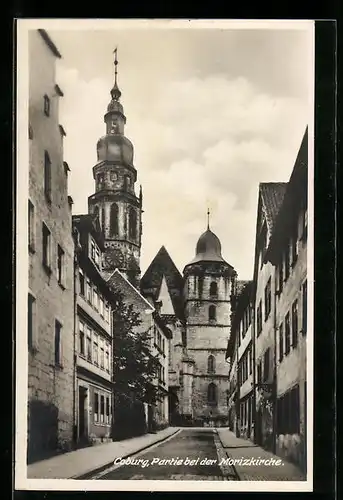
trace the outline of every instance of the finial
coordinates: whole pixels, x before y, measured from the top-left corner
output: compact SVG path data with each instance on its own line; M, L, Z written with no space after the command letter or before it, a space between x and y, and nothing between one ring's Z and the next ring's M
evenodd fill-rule
M209 226L210 212L209 207L207 210L207 228L209 231Z
M117 65L118 67L117 51L117 47L116 47L113 52L114 54L114 59L115 73L115 77L114 86L111 91L111 93L112 99L118 101L121 95L121 93L118 87L118 81L117 83L118 76Z

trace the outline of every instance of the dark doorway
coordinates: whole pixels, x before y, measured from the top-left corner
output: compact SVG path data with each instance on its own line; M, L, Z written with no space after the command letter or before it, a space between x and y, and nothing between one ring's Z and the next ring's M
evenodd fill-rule
M87 393L87 389L83 387L79 387L79 439L82 440L86 437L87 433L86 407Z

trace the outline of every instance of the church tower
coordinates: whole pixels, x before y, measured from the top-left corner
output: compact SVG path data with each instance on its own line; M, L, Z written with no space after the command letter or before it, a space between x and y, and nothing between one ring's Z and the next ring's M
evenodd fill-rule
M194 361L191 401L189 406L192 410L191 418L226 423L228 413L227 402L228 366L225 360L226 347L230 335L231 319L231 300L235 289L236 273L232 266L225 261L221 253L221 244L219 238L210 230L209 219L207 229L200 237L197 243L195 257L184 269L184 291L187 353Z
M134 166L134 150L133 145L129 139L125 137L124 132L126 121L123 106L120 102L121 93L117 81L117 48L114 61L115 69L115 79L113 88L110 92L111 98L104 119L106 126L106 134L97 141L97 162L93 169L93 175L95 182L95 193L88 198L88 213L98 215L105 242L105 250L103 268L109 275L117 268L130 280L133 285L139 286L140 274L140 255L142 231L142 189L137 197L135 191L135 185L137 178L137 172Z

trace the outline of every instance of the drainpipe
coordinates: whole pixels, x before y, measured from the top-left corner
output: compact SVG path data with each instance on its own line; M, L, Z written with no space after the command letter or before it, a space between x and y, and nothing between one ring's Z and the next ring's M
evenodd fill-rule
M254 428L254 443L257 444L257 431L256 418L257 412L256 403L256 340L255 335L256 337L255 324L255 289L252 302L251 312L252 330L252 351L253 373L253 386L252 409L252 417ZM255 287L254 283L252 287Z
M277 296L277 275L275 265L274 267L274 309L273 313L274 319L274 326L273 324L274 332L274 336L273 369L273 384L272 388L273 388L272 392L273 402L273 453L276 454L277 442L277 318L276 314Z
M76 322L77 314L77 273L78 265L77 261L78 247L78 236L77 232L74 232L74 245L73 268L73 274L74 278L73 289L73 314L74 318L73 325L73 440L75 448L77 444L77 422L76 401L77 371L76 364L77 366L76 342L77 320Z

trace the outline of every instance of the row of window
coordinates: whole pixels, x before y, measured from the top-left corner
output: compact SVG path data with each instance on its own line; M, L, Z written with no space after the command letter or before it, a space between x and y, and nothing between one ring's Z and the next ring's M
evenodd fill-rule
M111 422L111 399L110 395L107 396L98 392L94 392L94 422L97 423L109 425Z
M249 305L245 310L242 317L241 321L239 322L238 329L238 334L239 346L241 342L241 338L244 338L248 329L251 324L252 318L252 312L250 304Z
M252 373L252 349L251 344L246 350L241 358L239 362L238 369L238 385L241 386L248 378Z
M93 238L90 238L90 257L94 263L97 267L97 268L101 270L101 253L100 249L96 243L95 242Z
M119 236L119 207L117 203L112 203L110 209L110 236ZM136 239L137 235L137 212L132 206L129 210L128 220L129 230L129 235L130 239ZM94 213L98 216L101 227L104 234L105 232L105 228L106 216L104 207L100 210L97 204L94 209Z
M216 298L218 295L218 286L217 282L213 281L210 284L209 294L211 298ZM199 293L201 296L203 289L203 278L201 277L200 276L198 281L199 285ZM194 293L196 293L196 288L197 282L196 278L194 278Z
M285 319L279 326L279 361L281 362L284 356L287 356L290 352L292 348L296 348L298 344L299 326L298 300L297 299L292 303L291 313L289 312L285 315ZM305 335L307 326L307 282L306 280L302 286L302 334Z
M269 317L271 310L271 277L270 277L265 287L264 294L264 322L265 320L266 322ZM256 321L257 335L261 334L263 323L262 300L262 298L259 302L256 312Z
M257 362L257 384L261 384L265 382L269 382L269 380L271 372L271 349L269 346L265 351L263 357L263 365L261 360Z
M110 323L110 319L111 311L109 303L105 299L102 295L99 290L92 282L90 278L85 275L84 271L80 267L79 272L79 277L80 295L84 297L91 306L93 306L96 311L98 311L107 323Z
M163 384L165 384L165 369L163 365L159 363L157 367L157 377L159 382Z
M83 321L79 320L79 354L90 362L104 370L110 373L110 358L111 346L109 342L104 339L94 331Z
M35 322L36 314L36 301L34 296L29 293L28 296L28 314L27 318L28 330L28 349L31 351L37 347L38 343L37 330ZM57 367L62 367L62 326L61 322L55 319L54 328L54 362Z
M162 354L165 354L165 339L160 332L156 326L154 326L154 344L159 350Z
M48 272L52 272L52 253L51 232L47 226L43 221L42 226L42 263L44 267ZM28 204L28 223L29 249L31 252L35 251L35 207L29 199ZM57 244L57 249L56 270L58 283L63 286L65 286L66 277L65 274L65 253L61 245Z
M106 186L105 185L105 173L99 173L97 176L97 180L98 188L101 189ZM132 180L131 182L131 178L129 175L125 175L124 178L124 189L126 190L131 186ZM109 173L109 180L110 182L114 182L118 180L118 175L115 171L111 170Z

